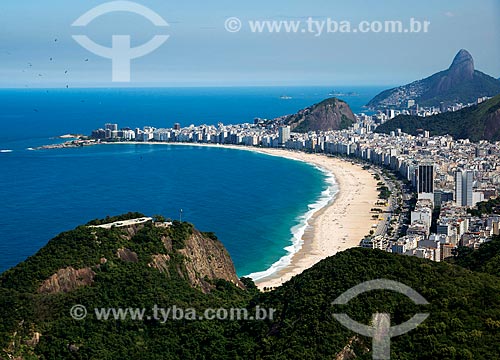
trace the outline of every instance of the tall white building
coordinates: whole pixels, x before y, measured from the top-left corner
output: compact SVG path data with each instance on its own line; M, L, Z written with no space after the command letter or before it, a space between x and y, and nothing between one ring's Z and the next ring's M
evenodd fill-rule
M283 145L285 145L288 140L290 139L290 135L291 131L290 126L283 126L279 128L279 137L278 141L280 146Z
M463 180L463 174L461 170L457 170L455 174L455 201L458 206L462 206L462 202Z
M473 171L469 170L463 170L459 169L455 174L455 200L458 206L474 206L473 197Z

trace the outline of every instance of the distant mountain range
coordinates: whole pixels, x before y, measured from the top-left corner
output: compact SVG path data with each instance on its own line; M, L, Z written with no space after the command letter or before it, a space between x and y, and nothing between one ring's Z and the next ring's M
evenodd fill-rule
M446 105L457 103L471 103L484 96L494 96L500 93L500 80L494 78L479 71L475 70L473 58L469 52L463 49L458 52L449 69L442 71L422 80L416 81L410 84L384 91L371 100L366 106L370 108L381 108L406 107L408 100L415 100L416 103L422 106L434 106L439 107L442 102Z
M405 116L401 115L393 119L388 121L376 129L377 132L386 133L400 129L404 132L415 135L422 131L430 131L431 135L451 135L455 138L466 139L473 141L485 140L494 141L500 140L500 95L497 96L483 103L454 112L448 112L428 117L410 116Z
M295 114L285 116L275 119L291 127L292 131L301 133L305 133L311 131L319 131L340 130L349 128L355 121L355 116L347 103L337 98L330 98L304 109Z

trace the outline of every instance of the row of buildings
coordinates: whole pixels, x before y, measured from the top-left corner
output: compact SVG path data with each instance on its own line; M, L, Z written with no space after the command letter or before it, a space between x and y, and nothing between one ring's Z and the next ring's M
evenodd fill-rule
M458 111L468 107L478 105L490 99L490 97L480 97L474 102L465 104L459 103L448 105L443 102L442 101L439 107L434 106L432 107L422 107L417 104L415 100L410 99L405 102L405 107L400 106L399 108L386 108L378 112L375 116L378 122L381 123L394 118L400 115L408 115L424 117L434 116L441 113Z
M225 144L272 147L350 157L355 157L369 163L389 169L414 188L417 202L408 221L408 228L403 237L392 241L385 235L363 240L365 247L381 248L388 251L427 258L437 262L451 255L453 249L458 246L476 247L498 233L498 217L474 218L466 210L481 201L496 197L500 183L500 143L479 142L474 144L467 140L456 140L449 136L430 137L428 131L419 136L408 135L399 130L387 135L374 132L380 122L379 115L371 116L360 113L354 126L347 130L319 132L312 132L304 134L294 133L290 127L279 122L256 119L253 124L226 125L222 124L181 127L178 123L172 128L156 128L148 126L141 129L119 128L117 124L106 124L104 128L92 131L92 137L97 141L133 140L143 142L171 142ZM437 225L432 232L433 214L439 214L435 220Z

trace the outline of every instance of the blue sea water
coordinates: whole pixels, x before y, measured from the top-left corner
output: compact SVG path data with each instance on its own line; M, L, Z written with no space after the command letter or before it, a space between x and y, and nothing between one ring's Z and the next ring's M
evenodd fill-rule
M120 126L140 127L146 125L169 127L176 121L184 125L195 124L236 123L252 121L254 117L272 117L293 112L326 98L331 88L230 88L224 89L140 89L0 90L0 169L0 271L4 271L34 253L59 232L71 229L92 219L136 210L148 215L161 214L176 219L183 208L183 220L193 222L201 231L214 231L229 250L240 276L265 271L289 253L294 235L299 234L308 215L332 194L332 182L328 175L307 164L277 157L223 148L165 145L107 145L84 148L30 151L26 148L59 141L51 138L66 133L86 133L106 122L118 122ZM361 111L361 106L380 89L372 88L348 88L363 95L350 100L354 111ZM280 100L281 95L292 96L292 100Z

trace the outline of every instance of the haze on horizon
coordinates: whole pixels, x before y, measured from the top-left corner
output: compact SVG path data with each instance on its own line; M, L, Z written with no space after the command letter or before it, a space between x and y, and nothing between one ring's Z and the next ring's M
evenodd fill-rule
M72 28L71 24L86 11L107 1L74 0L69 7L67 1L54 0L49 3L32 0L25 0L18 2L3 2L0 17L0 87L68 87L211 86L306 86L311 85L338 86L399 85L420 79L447 68L458 51L464 47L473 55L477 69L497 78L500 76L500 46L497 37L500 32L500 2L496 0L483 0L480 7L473 0L455 0L408 2L393 0L374 1L358 0L343 1L313 0L308 3L279 0L272 2L259 0L249 3L221 0L209 3L199 0L189 0L181 4L159 0L137 1L161 15L171 26L165 30L156 28L140 16L124 13L107 14L96 19L83 29ZM429 33L414 34L326 34L316 37L312 34L255 34L246 29L236 33L228 33L224 27L225 20L233 16L240 18L244 23L250 20L305 20L309 17L320 19L348 20L355 24L365 20L400 20L407 23L410 18L431 22ZM94 41L105 46L111 46L111 36L115 34L132 35L132 46L141 45L157 34L169 34L169 40L156 51L142 58L132 61L132 83L111 83L111 61L90 53L75 42L71 36L80 33L87 35Z

